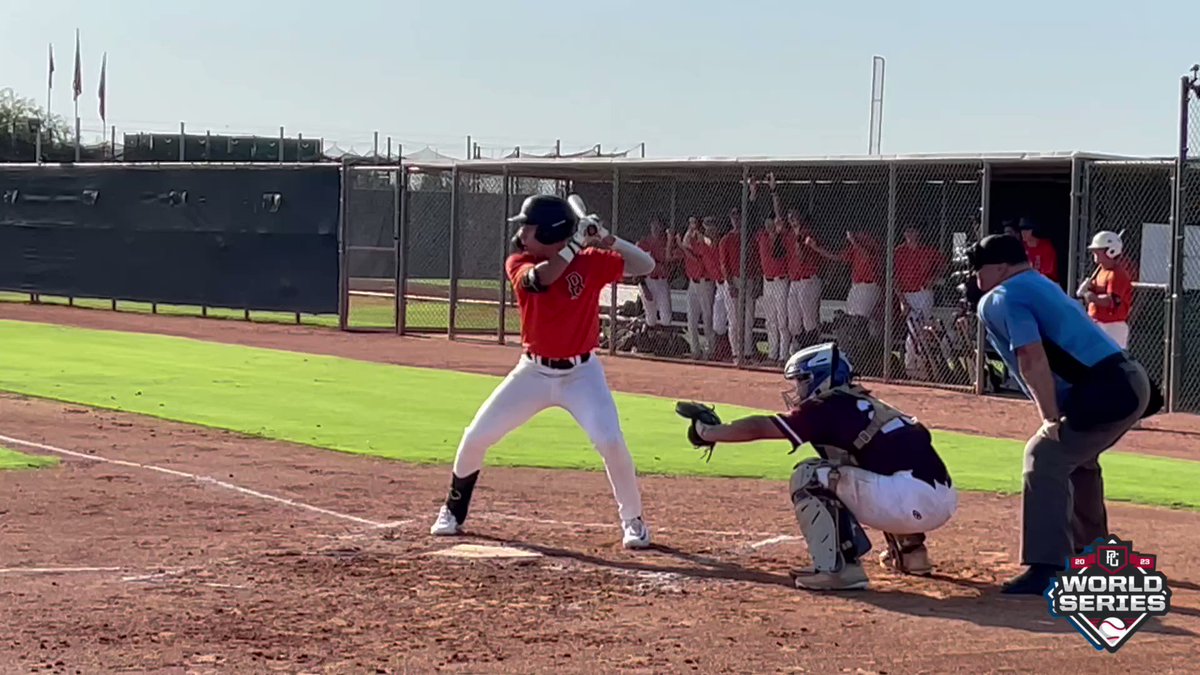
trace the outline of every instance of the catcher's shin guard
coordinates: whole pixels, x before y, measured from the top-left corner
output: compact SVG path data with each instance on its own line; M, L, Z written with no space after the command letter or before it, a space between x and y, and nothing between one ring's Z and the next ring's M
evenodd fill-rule
M898 572L922 576L927 576L933 573L933 566L929 558L927 549L925 545L925 534L920 533L916 534L898 535L889 533L885 533L887 548L880 557L881 564Z
M870 542L854 515L838 500L831 487L837 484L837 466L822 459L809 459L799 464L790 481L791 497L798 523L810 552L816 572L839 572L848 564L853 564L872 547Z

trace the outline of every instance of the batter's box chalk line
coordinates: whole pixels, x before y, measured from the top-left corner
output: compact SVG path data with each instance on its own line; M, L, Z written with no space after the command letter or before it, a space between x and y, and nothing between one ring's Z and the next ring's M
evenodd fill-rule
M244 496L275 503L376 529L393 530L418 523L415 518L389 521L373 520L306 503L298 500L256 490L211 477L150 464L111 458L96 454L79 452L48 444L0 434L0 441L15 445L36 449L81 460L130 468L162 474L224 489ZM757 550L770 545L794 539L793 535L746 531L716 530L668 526L658 527L651 525L659 533L670 533L674 532L713 537L737 538L753 536L766 538L749 545L749 550ZM480 514L476 517L481 520L504 520L564 528L605 530L615 528L617 523L591 523L529 517L494 512Z
M381 522L320 507L296 500L251 489L211 477L144 463L109 458L100 455L77 452L48 444L0 435L0 441L15 445L38 449L82 460L132 468L158 473L218 487L250 497L281 504L294 508L311 512L374 528L384 528L397 527L410 521Z

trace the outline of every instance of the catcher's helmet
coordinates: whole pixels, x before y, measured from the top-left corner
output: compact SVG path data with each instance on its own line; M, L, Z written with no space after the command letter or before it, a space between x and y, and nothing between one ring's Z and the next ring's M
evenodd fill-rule
M520 213L509 218L508 221L522 226L528 225L536 228L535 237L538 242L549 245L564 241L575 233L578 223L578 218L565 199L551 195L533 195L524 200Z
M811 346L794 353L787 361L784 368L784 376L786 380L795 381L797 398L793 398L785 393L785 401L793 407L801 401L825 392L836 387L850 384L854 377L853 366L840 352L835 343L830 342Z
M1101 231L1096 234L1088 247L1089 250L1104 250L1109 257L1114 258L1120 256L1123 251L1123 242L1118 233L1110 231Z

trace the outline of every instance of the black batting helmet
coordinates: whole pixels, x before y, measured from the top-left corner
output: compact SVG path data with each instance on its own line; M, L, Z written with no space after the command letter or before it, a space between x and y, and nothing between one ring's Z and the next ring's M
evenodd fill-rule
M535 238L542 244L551 245L564 241L575 233L578 223L578 218L565 199L553 195L533 195L524 200L520 213L509 218L508 221L522 226L526 225L535 227Z

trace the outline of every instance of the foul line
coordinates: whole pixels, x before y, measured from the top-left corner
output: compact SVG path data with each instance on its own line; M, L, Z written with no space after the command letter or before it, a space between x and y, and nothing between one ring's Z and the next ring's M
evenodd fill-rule
M85 573L121 571L121 567L15 567L11 568L0 568L0 574L49 574L72 573Z
M383 522L360 517L320 507L296 500L255 490L214 478L155 465L117 459L74 451L52 445L16 438L0 434L0 441L42 450L78 459L150 471L215 486L248 496L344 520L377 529L397 528L416 522L412 518L394 521ZM654 528L661 532L681 532L701 535L725 537L739 537L754 536L767 538L748 545L750 551L799 538L793 536L766 532L732 531L663 526ZM558 527L597 529L607 529L613 527L613 523L592 523L534 518L492 512L477 515L480 520L491 519L533 523Z
M0 435L0 441L42 450L79 459L151 471L189 480L200 483L214 485L244 495L273 502L375 528L397 527L409 521L380 522L327 509L284 497L258 491L214 478L158 466L130 461L109 458L98 455L82 453L46 444Z

